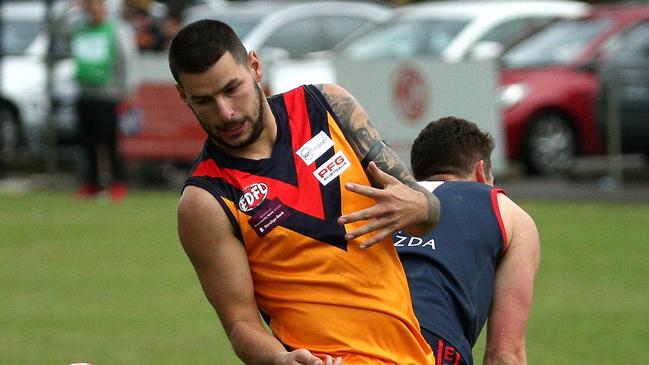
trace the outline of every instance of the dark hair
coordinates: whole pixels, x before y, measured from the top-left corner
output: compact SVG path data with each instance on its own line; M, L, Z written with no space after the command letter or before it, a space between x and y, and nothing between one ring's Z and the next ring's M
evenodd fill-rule
M223 54L229 51L238 64L247 64L247 52L240 39L230 26L218 20L204 19L189 24L179 31L171 41L168 58L169 66L174 79L179 83L179 73L203 73L219 60Z
M491 171L491 154L495 146L492 136L478 128L476 124L460 118L452 117L446 117L429 123L419 134L413 143L411 151L411 165L414 177L418 180L423 180L437 174L465 175L471 172L475 163L479 160L484 160L486 170Z

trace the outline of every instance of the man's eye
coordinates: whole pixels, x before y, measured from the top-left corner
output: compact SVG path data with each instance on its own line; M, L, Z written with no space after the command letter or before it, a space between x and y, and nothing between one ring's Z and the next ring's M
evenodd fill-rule
M231 87L229 87L224 90L225 94L230 95L234 94L237 90L237 87L235 86Z

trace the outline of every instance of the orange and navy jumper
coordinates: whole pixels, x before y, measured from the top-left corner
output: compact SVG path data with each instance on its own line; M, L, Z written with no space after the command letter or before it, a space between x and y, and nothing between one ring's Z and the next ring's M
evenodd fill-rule
M254 285L255 295L260 311L275 335L288 349L306 348L318 356L342 356L345 364L404 364L421 365L434 363L432 351L423 338L411 304L406 278L390 237L369 249L359 249L359 239L345 240L345 233L364 224L357 222L342 226L336 223L339 216L366 208L374 204L370 198L348 191L343 187L348 182L370 185L364 167L342 132L339 120L321 93L313 85L306 85L267 99L277 122L277 138L270 158L255 160L229 156L208 140L193 167L186 184L200 187L210 192L222 206L246 248Z

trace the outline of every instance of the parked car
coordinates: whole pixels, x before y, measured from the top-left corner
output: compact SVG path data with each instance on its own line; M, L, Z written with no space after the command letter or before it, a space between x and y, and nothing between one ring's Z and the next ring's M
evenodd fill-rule
M611 48L615 56L607 60L599 69L600 90L597 100L596 116L598 129L605 148L609 145L609 137L613 140L612 152L633 153L642 153L649 158L649 21L643 21L617 37ZM609 134L609 123L613 130ZM617 120L619 126L612 120Z
M36 154L42 151L47 119L51 117L52 121L63 128L68 127L70 121L66 115L71 110L76 90L73 84L73 64L69 62L56 62L53 67L52 81L53 103L56 107L51 110L47 84L47 73L46 54L49 43L46 28L46 6L44 2L36 1L13 1L2 3L0 10L2 18L2 57L0 61L0 150L3 161L9 161L21 153ZM63 2L55 2L52 14L63 15L67 10Z
M283 91L296 86L302 79L311 82L335 82L334 58L338 57L350 60L389 59L411 59L417 57L436 57L448 62L458 62L468 59L487 59L496 58L502 50L557 19L576 17L585 14L589 7L587 3L576 1L538 0L534 1L479 1L434 1L415 3L393 9L391 15L364 28L335 47L333 54L323 54L319 57L287 63L278 67L269 82L272 90Z
M542 0L540 1L442 1L417 3L396 9L391 19L346 42L341 52L342 56L352 59L409 58L420 56L436 56L448 62L456 62L471 58L477 59L492 58L498 55L500 50L522 39L548 24L560 18L575 17L584 14L589 7L585 2Z
M556 23L517 45L502 56L501 90L508 156L523 163L529 173L554 174L568 172L578 154L589 155L603 153L604 149L596 118L596 101L601 98L599 69L607 62L611 62L628 53L634 53L632 49L636 44L629 41L634 34L646 35L649 18L649 6L615 5L596 6L587 16Z

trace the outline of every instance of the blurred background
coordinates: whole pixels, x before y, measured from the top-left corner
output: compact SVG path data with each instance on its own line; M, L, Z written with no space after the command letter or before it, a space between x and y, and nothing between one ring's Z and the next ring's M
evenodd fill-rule
M137 95L120 120L120 149L128 165L132 183L177 183L202 145L204 133L176 95L166 61L166 46L180 26L202 18L219 18L233 25L249 50L256 50L266 65L263 87L269 95L306 83L337 82L358 95L379 129L407 161L410 140L426 122L448 114L475 120L497 137L497 173L503 178L549 177L578 178L587 175L611 191L626 177L644 176L649 144L649 29L646 3L625 1L600 4L575 1L371 1L267 1L183 0L160 2L149 0L107 0L111 17L123 19L133 28L140 54L137 64L140 81ZM82 162L78 160L79 129L74 110L77 92L69 46L69 31L83 16L75 0L3 1L0 7L1 56L0 91L0 176L7 178L44 173L60 178L77 173ZM370 68L372 84L367 83Z
M649 257L648 238L649 204L649 1L487 0L431 1L107 0L110 17L122 19L132 30L137 44L139 84L136 95L119 115L119 146L128 170L129 196L118 204L104 194L84 202L73 198L82 168L75 104L78 95L70 49L70 30L84 18L76 0L1 0L0 5L0 275L2 285L0 327L0 364L46 364L84 361L96 364L132 363L171 364L180 362L238 364L182 252L175 231L175 204L184 179L206 136L178 96L168 69L166 49L173 35L185 24L203 18L221 19L234 27L249 50L255 50L264 63L263 89L270 95L307 83L338 82L363 103L378 131L409 166L410 142L427 122L449 114L475 121L497 139L494 161L497 182L536 219L541 235L543 257L528 338L530 364L561 364L618 362L640 364L649 362ZM107 158L101 157L100 171L108 169ZM475 358L481 359L479 343Z

